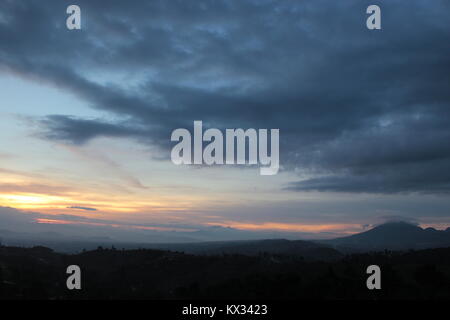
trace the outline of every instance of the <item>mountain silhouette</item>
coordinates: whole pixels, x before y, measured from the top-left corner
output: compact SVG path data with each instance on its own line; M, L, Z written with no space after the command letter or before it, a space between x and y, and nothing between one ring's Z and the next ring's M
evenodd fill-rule
M321 243L328 244L341 251L352 251L388 250L397 250L420 249L446 247L450 246L450 227L443 231L432 228L428 228L424 229L416 225L405 222L390 222L375 227L365 232L346 237L329 240L321 241Z

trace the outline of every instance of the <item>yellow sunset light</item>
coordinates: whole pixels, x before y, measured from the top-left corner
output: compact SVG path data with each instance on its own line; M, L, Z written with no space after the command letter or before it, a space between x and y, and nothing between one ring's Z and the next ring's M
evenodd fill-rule
M65 199L60 197L44 195L36 195L8 194L0 195L0 200L2 205L13 205L19 207L22 205L32 205L49 204L58 201L65 201Z

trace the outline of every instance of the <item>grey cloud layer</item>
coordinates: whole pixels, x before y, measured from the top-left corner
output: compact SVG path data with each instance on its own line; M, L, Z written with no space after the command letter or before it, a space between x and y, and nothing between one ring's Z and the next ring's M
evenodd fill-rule
M370 32L365 27L365 9L370 3L366 1L225 1L218 1L99 1L80 1L84 22L82 32L65 31L65 8L69 3L56 1L5 1L0 4L0 61L2 69L44 81L74 93L93 107L111 113L116 120L76 118L70 115L50 115L41 122L45 138L83 145L97 136L129 137L168 149L170 132L177 127L192 127L192 120L203 120L206 125L221 128L281 128L281 162L285 170L311 173L314 177L286 186L291 190L306 190L386 193L409 192L441 193L450 191L450 75L450 28L447 15L450 3L444 0L422 1L379 1L383 14L383 31ZM136 84L99 81L99 77L123 73L135 74Z

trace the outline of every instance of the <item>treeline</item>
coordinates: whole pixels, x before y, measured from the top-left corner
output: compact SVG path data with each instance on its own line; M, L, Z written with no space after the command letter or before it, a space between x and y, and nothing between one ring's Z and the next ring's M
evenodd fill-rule
M99 249L74 255L61 254L44 247L26 248L0 247L0 299L7 299L278 299L450 299L450 248L403 252L384 252L348 255L338 261L328 262L304 260L300 257L262 253L257 256L232 255L204 256L148 249L136 250ZM380 265L382 274L382 290L368 290L366 286L366 267L372 264ZM77 265L81 267L82 290L68 290L66 286L66 268L70 265Z

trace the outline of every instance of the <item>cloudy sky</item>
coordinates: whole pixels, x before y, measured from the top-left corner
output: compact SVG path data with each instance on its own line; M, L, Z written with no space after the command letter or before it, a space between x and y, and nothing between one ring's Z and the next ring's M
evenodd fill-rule
M401 219L439 228L450 226L450 26L448 18L450 2L445 0L377 1L350 0L342 1L309 0L301 1L266 0L126 1L35 1L3 0L0 4L0 223L3 228L27 217L28 226L76 224L82 227L100 225L168 230L202 230L219 226L251 232L276 231L321 236L359 232L368 226L392 219ZM280 173L272 176L260 176L258 168L241 166L175 166L170 160L170 133L176 128L192 128L194 120L202 120L206 128L280 128ZM66 9L71 3L81 6L82 30L66 30ZM382 9L382 30L368 30L366 8L377 3Z

